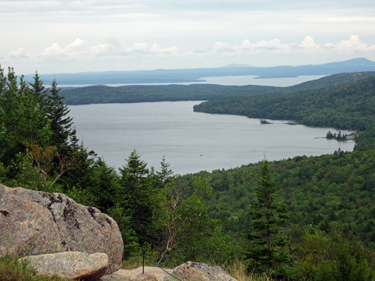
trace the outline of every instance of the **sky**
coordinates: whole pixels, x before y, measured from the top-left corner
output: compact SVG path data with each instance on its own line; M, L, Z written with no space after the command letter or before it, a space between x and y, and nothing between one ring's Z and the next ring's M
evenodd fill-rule
M71 73L93 71L115 71L220 67L230 64L245 64L253 66L269 66L318 64L361 57L375 61L375 2L371 0L287 0L160 0L84 0L80 1L68 0L0 0L0 68L14 67L16 74L49 73Z

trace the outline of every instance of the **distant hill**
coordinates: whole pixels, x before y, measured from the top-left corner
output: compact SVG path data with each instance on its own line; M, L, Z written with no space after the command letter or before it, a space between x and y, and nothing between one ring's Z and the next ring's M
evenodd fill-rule
M103 84L122 84L145 83L170 83L193 82L202 81L201 79L205 77L226 76L237 76L254 75L260 78L272 78L293 77L305 75L329 75L347 72L352 72L375 71L375 62L362 58L358 58L341 62L335 62L317 65L289 66L263 67L256 67L244 65L233 64L218 68L174 69L170 70L156 69L158 70L124 71L90 72L74 73L40 74L45 85L49 85L55 77L60 85L79 85L90 84L94 85ZM24 80L32 82L34 75L26 75Z
M365 79L371 77L375 77L375 71L368 71L364 72L354 72L335 74L323 77L319 79L309 81L296 85L288 87L285 90L290 92L291 91L306 90L322 88L343 84Z
M291 91L283 93L273 93L254 96L208 101L195 106L193 111L217 114L229 114L246 116L252 118L261 118L281 120L293 120L305 125L319 127L327 127L363 131L370 130L375 130L375 77L369 77L369 78L334 86L307 90Z
M101 85L84 87L68 88L62 94L65 98L65 102L70 105L77 104L106 103L123 103L144 102L167 101L202 100L223 100L237 98L244 98L259 95L265 95L273 93L282 93L323 88L365 79L369 77L375 77L375 72L362 72L358 73L346 73L327 76L319 79L306 82L290 87L278 87L250 85L246 86L228 86L204 84L188 85L133 85L118 87L99 86Z

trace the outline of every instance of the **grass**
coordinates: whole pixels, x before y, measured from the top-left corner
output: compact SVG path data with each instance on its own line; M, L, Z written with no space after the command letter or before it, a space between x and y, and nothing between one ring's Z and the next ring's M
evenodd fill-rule
M231 276L239 281L272 281L274 280L265 273L261 274L249 273L247 273L246 269L246 265L241 261L236 261L230 264L221 265L220 267Z
M35 270L29 267L28 267L27 263L18 261L18 257L10 255L5 255L7 256L0 257L0 280L3 281L66 281L70 279L65 279L54 276L48 277L50 276L38 276Z

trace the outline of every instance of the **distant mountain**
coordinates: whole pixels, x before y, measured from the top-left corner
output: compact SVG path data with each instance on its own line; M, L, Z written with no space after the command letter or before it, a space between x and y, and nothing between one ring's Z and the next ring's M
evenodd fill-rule
M295 77L303 75L329 75L347 72L352 72L375 71L375 62L362 58L358 58L341 62L334 62L325 64L317 65L289 66L263 67L256 67L243 65L233 64L218 68L175 69L169 70L159 69L155 70L129 71L88 72L76 73L50 74L42 74L40 75L45 85L49 85L55 77L60 85L101 84L122 84L145 83L167 83L196 82L201 81L204 77L227 76L237 76L254 75L260 78L272 78ZM25 80L31 82L33 75L26 75Z

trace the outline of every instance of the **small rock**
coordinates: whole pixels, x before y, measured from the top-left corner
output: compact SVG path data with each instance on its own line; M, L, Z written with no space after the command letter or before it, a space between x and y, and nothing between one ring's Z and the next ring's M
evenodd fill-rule
M144 267L144 273L146 274L142 274L142 266L131 270L125 270L121 269L117 271L112 274L103 276L100 280L103 281L160 281L165 276L166 272L172 273L172 269L164 269L165 271L161 269L157 267L153 267L147 266Z
M219 267L217 266L207 264L188 261L188 262L180 265L173 270L172 274L178 278L182 281L192 280L197 281L238 281L232 277ZM165 275L162 281L168 281L174 278L169 275Z
M109 266L108 259L108 255L104 253L89 254L80 252L61 252L63 253L50 254L24 257L19 260L22 261L26 261L30 267L34 268L38 274L50 276L56 275L62 278L71 279L81 279L93 281L96 280L100 280L100 277L104 275Z

